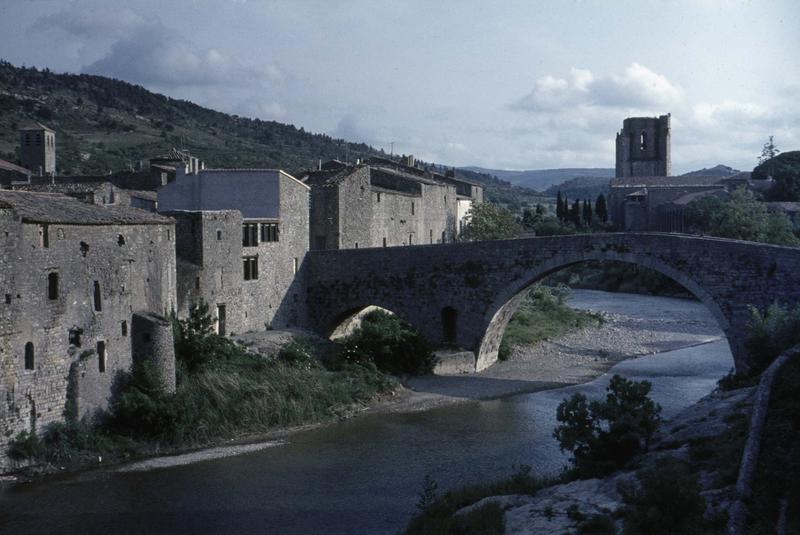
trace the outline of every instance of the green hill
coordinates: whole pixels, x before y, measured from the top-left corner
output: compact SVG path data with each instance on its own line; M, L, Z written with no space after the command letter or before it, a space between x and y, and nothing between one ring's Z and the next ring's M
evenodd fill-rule
M228 168L281 168L295 174L314 166L320 160L387 156L383 151L362 143L352 143L326 135L307 132L302 127L226 114L149 91L140 86L102 76L53 73L47 69L18 67L0 60L0 158L18 162L18 128L34 121L45 124L57 132L57 173L74 175L97 174L126 170L151 157L166 153L172 147L184 148L211 167ZM458 170L459 176L484 184L488 200L511 204L535 201L538 193L514 186L487 174Z

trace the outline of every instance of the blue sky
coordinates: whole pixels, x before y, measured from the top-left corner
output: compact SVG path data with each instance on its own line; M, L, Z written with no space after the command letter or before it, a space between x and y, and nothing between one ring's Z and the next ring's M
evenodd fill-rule
M393 140L395 151L446 164L516 169L614 166L613 139L625 116L673 113L673 172L678 173L719 163L750 170L767 136L773 135L782 151L800 148L800 1L731 2L714 0L670 1L430 1L90 0L0 0L0 57L19 65L107 75L230 113L276 120L387 149Z

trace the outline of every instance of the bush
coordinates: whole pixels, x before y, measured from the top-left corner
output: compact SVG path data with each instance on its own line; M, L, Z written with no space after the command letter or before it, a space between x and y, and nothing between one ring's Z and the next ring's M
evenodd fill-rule
M484 498L492 496L516 494L531 495L553 482L536 480L530 473L532 467L525 465L515 467L515 473L506 479L487 484L472 486L449 492L440 497L436 496L436 483L430 476L426 476L417 504L421 512L411 520L406 528L405 533L411 535L470 534L483 534L504 533L504 512L497 503L489 503L466 514L455 516L456 512L479 501Z
M109 425L115 432L125 435L152 437L160 434L174 425L176 420L175 408L170 396L164 392L160 373L157 367L149 360L143 360L134 364L132 372L122 378L123 388L117 400L112 404Z
M512 347L516 345L529 345L545 339L557 337L573 329L578 329L591 325L596 325L602 322L602 316L590 312L575 310L564 304L569 295L569 288L563 285L552 287L541 286L537 284L530 291L509 322L500 345L498 356L499 360L505 360L510 356Z
M627 380L615 374L607 388L606 400L588 402L584 395L576 394L560 403L557 409L557 420L562 423L554 430L553 436L558 440L561 450L572 452L576 475L583 477L593 477L606 474L623 466L637 454L645 451L661 420L659 415L661 408L647 396L651 388L651 382Z
M393 315L377 309L365 315L359 329L341 341L343 359L348 362L360 364L371 362L380 370L394 374L408 373L413 374L424 374L432 371L434 360L432 349L426 339L409 325Z
M280 349L278 355L278 359L285 363L298 368L309 370L320 366L319 362L313 354L312 349L306 341L302 340L294 340Z
M705 502L700 493L701 488L696 475L691 472L686 464L673 460L660 463L658 467L640 471L636 474L640 485L620 485L619 490L625 504L624 523L624 533L632 535L698 535L705 532L706 527L704 522Z
M800 343L800 304L793 309L782 307L777 304L772 304L763 315L757 308L751 308L750 334L745 343L746 348L753 358L754 366L753 373L760 373L778 356L784 351Z

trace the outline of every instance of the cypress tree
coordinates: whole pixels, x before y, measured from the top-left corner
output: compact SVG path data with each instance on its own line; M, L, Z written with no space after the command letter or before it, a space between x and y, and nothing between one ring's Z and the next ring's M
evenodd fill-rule
M604 223L607 222L608 218L606 200L602 193L598 195L596 202L595 212L599 220Z
M575 225L579 225L581 221L581 214L580 201L576 199L573 205L572 212L572 220Z
M556 202L557 200L556 214L557 218L559 221L563 221L564 217L563 202L560 190L557 193L557 197Z

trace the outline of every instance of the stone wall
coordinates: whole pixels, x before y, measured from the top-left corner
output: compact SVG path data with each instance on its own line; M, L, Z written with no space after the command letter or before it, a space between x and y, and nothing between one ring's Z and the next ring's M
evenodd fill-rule
M107 407L116 374L130 370L132 359L131 341L133 312L146 310L166 315L176 303L174 236L173 224L125 225L74 225L22 223L10 210L0 210L0 250L2 255L0 317L0 450L5 451L9 440L22 430L41 430L48 424L63 419L70 368L76 368L76 402L81 416L89 416ZM57 298L50 299L48 286L50 274L58 274ZM26 346L29 342L33 348L33 369L26 369ZM97 343L105 345L105 358L101 365Z
M308 257L308 314L310 326L321 334L329 334L345 319L366 306L373 305L388 309L415 326L434 343L444 344L442 313L447 306L456 310L456 344L476 352L478 370L494 362L506 323L520 302L520 296L530 285L553 272L573 264L590 260L612 260L632 263L656 270L677 281L704 303L714 315L727 336L739 371L746 371L749 367L743 344L750 316L749 305L764 309L774 302L792 304L800 302L800 249L721 239L638 233L622 234L595 234L382 249L311 252Z
M279 173L278 190L280 219L244 219L239 211L233 209L213 211L173 211L161 212L176 219L177 278L178 298L177 314L181 318L187 317L191 306L202 301L209 305L209 311L217 320L218 330L220 317L224 315L224 334L233 334L302 324L304 320L304 284L300 273L305 256L309 248L309 232L308 187L286 174ZM251 246L243 246L243 224L258 224L258 243ZM258 277L251 280L244 280L243 257L257 257ZM261 241L261 223L278 223L278 241Z

